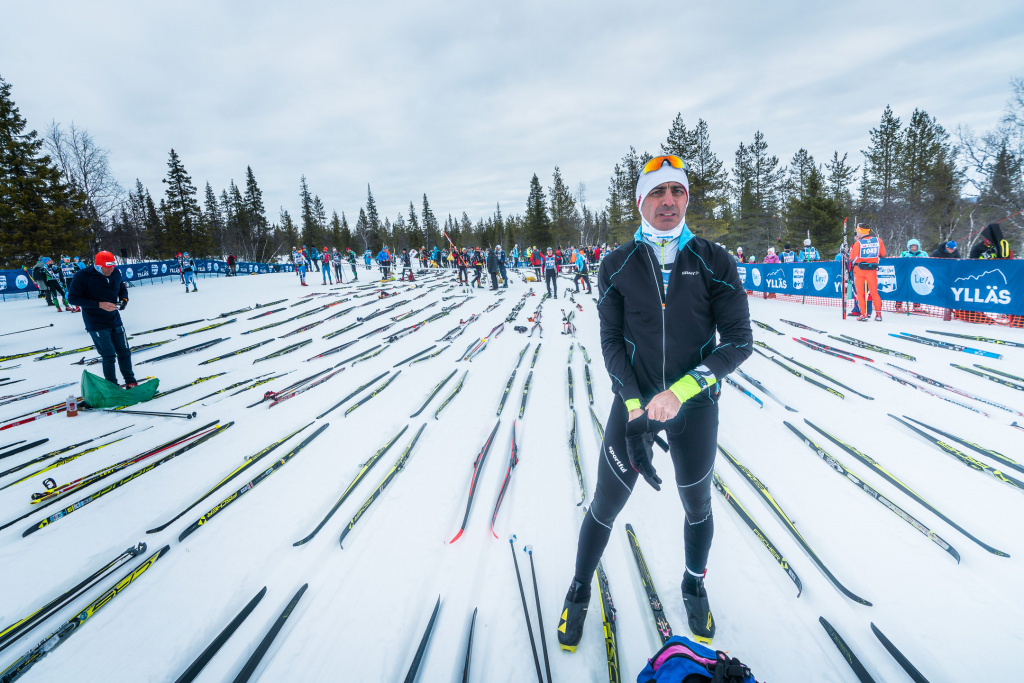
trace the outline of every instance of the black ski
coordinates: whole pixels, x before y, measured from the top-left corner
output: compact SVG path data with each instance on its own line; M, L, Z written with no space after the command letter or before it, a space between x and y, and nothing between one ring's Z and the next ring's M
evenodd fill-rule
M346 416L362 405L366 402L373 398L385 389L401 374L401 370L389 377L371 392L367 395L354 403L345 411L344 416Z
M589 364L585 364L584 368L586 384L589 402L591 406L594 404L594 398L593 391L591 374L589 368Z
M804 539L788 516L777 502L764 484L749 470L719 444L718 449L747 480L758 493L810 558L835 587L844 595L855 602L868 606L872 606L872 603L858 596L841 584L838 580L828 569Z
M781 322L788 324L795 327L812 331L823 334L827 334L826 331L816 329L800 323L783 319L780 319Z
M802 593L802 582L785 558L750 515L717 473L713 471L713 482L715 487L721 494L763 545L795 584L798 590L798 599Z
M586 499L586 491L581 463L579 453L577 421L577 415L575 410L572 410L573 415L572 424L569 440L570 451L580 490L581 497L576 506L582 506Z
M49 636L0 673L0 683L13 683L40 660L59 646L80 629L82 625L104 606L110 602L128 586L137 579L163 556L171 548L168 544L151 555L91 603L78 612Z
M300 546L310 541L327 523L356 487L379 460L404 433L408 428L407 424L400 432L393 437L383 446L379 449L364 463L360 465L360 469L343 493L339 499L313 531L305 537L294 543L293 546Z
M411 454L413 448L426 425L425 422L415 434L398 459L375 490L371 494L356 513L342 532L339 538L339 543L343 549L343 542L345 538L366 511L405 467Z
M1024 473L1024 465L1023 465L1004 455L995 451L990 450L972 442L965 440L908 416L903 414L904 418L916 423L972 449L983 455L990 457L1019 472Z
M783 333L773 328L765 323L755 320L751 319L752 323L753 322L761 328L767 331L774 333L783 337Z
M204 493L191 504L174 517L165 523L146 531L147 534L157 533L163 530L186 514L210 495L214 493L225 485L234 477L257 463L265 456L280 446L286 441L314 423L310 422L299 429L294 431L281 439L275 442L258 452L246 458L244 462L224 477L210 489Z
M970 340L979 341L1007 346L1024 348L1024 343L996 339L982 336L972 335L968 335L932 330L926 330L926 332L945 336Z
M439 419L439 415L444 409L455 397L461 390L468 374L468 370L466 370L451 393L449 394L436 410L434 415L435 419Z
M795 376L803 379L813 385L825 390L841 399L845 398L844 394L835 389L807 376L793 368L790 367L773 356L766 354L758 349L753 349L763 356L789 372Z
M533 375L533 370L531 370L524 384L524 388L519 415L520 420L523 417Z
M135 557L145 552L147 548L146 543L140 543L122 552L118 556L71 588L70 588L30 614L0 631L0 651L5 649L18 639L33 629L61 609L86 592L114 571Z
M325 423L287 453L211 509L185 529L178 537L179 543L199 528L207 523L217 514L251 490L283 466L327 428L330 423Z
M405 683L415 683L421 663L427 647L440 607L441 599L439 595L431 616L409 669L405 678Z
M203 668L207 665L240 625L250 614L265 595L268 588L263 587L261 591L253 598L243 608L188 668L176 679L174 683L191 683L201 672Z
M856 656L838 633L829 623L824 617L819 617L819 621L861 683L874 683L874 679L869 674Z
M1015 383L992 374L983 371L953 363L950 363L951 366L961 370L984 378L1010 388L1017 390L1024 391L1024 386Z
M469 679L472 651L473 637L478 608L474 608L473 616L472 616L466 650L462 680L462 683L469 683Z
M232 683L246 683L255 671L276 637L295 608L301 597L308 587L308 583L303 585L289 602L283 611L234 679Z
M652 613L656 629L663 645L672 637L673 633L664 611L662 604L655 588L632 525L627 523L626 528L627 537L631 548L646 595L647 601Z
M357 339L332 348L306 359L304 362L308 362L318 358L325 357L341 351L359 342L359 340Z
M959 563L961 558L957 550L936 533L867 483L855 475L843 464L828 453L820 446L806 436L788 421L784 421L784 425L788 427L806 445L829 466L839 474L864 491L881 504L920 532L949 554Z
M453 370L448 376L441 380L429 394L422 406L414 413L409 417L416 417L425 410L431 401L449 380L456 374L457 370Z
M599 560L596 572L601 600L602 615L609 679L609 683L622 683L617 642L617 635L616 612L608 584L607 577Z
M567 383L568 389L569 405L570 409L574 410L574 394L573 377L571 369L571 366L567 368Z
M745 379L767 396L781 405L787 410L793 412L798 412L797 410L787 405L780 399L772 393L757 380L751 377L741 370L737 368L736 372L737 372Z
M805 418L807 424L864 464L868 466L894 486L910 497L971 540L989 552L997 556L1010 558L1008 554L989 545L972 535L935 508L909 487L882 467L881 465L865 454L815 425Z
M400 361L392 367L395 368L402 364L412 360L431 350L437 346L434 344Z
M512 442L508 467L500 489L492 515L490 526L491 532L495 539L499 536L494 532L494 527L502 501L509 485L514 468L518 465L518 449L516 437L516 428L517 424L514 420L512 431Z
M462 523L458 532L449 542L449 544L453 543L461 537L465 530L467 524L476 490L477 481L482 469L484 461L491 447L495 435L500 424L500 419L495 425L473 464L473 473L471 479L466 509Z
M138 362L136 365L157 362L204 350L229 339L229 338L219 338L205 342L173 352Z
M204 322L206 319L199 319L197 320L175 324L153 329L133 334L132 336L139 336L158 331L163 331L193 324Z
M884 647L910 677L916 683L929 683L927 679L923 676L903 654L872 622L870 625L872 631Z
M326 411L318 415L316 419L320 419L339 407L362 391L382 378L389 374L390 371L385 371L359 387L338 402Z
M257 359L253 361L253 364L277 357L291 353L313 342L311 338L307 340L301 341L283 348L266 356Z
M229 320L208 325L185 333L178 333L177 336L182 337L197 333L203 332L236 322L236 317Z

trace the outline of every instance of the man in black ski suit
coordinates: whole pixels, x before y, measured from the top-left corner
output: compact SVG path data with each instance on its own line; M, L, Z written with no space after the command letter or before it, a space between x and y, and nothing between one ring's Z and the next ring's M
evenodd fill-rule
M686 515L683 530L685 565L682 592L690 629L696 638L708 643L716 632L703 582L713 534L710 488L716 449L721 380L750 355L752 340L747 300L734 261L724 249L691 233L684 222L689 190L685 164L676 156L661 156L646 164L637 181L636 198L643 220L632 241L610 252L602 261L598 272L600 330L604 360L615 394L599 459L596 491L581 528L574 577L561 612L558 635L562 648L573 650L579 644L591 592L591 582L617 516L641 475L657 491L663 484L652 463L654 434L665 431L676 485Z

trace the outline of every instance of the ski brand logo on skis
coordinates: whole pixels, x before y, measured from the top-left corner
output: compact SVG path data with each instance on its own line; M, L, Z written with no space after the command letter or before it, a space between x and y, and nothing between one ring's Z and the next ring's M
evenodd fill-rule
M1011 303L1011 295L1005 274L999 269L992 269L979 274L961 277L954 280L951 289L955 301L960 302L987 304L992 303L1005 305Z
M897 283L895 270L895 266L891 265L878 265L877 274L880 292L893 292L897 290Z
M768 287L779 289L785 289L788 287L784 269L778 268L768 273L765 279ZM756 280L758 280L759 271L755 271L755 284L761 284Z
M935 283L935 279L930 270L923 266L916 266L911 274L911 283L912 287L917 294L924 296L931 294Z
M803 289L804 286L805 268L793 268L793 289Z

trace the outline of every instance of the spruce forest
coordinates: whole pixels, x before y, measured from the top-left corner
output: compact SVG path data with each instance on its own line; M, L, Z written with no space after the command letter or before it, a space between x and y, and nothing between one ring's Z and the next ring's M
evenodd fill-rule
M864 150L835 150L829 159L816 159L805 149L798 149L785 161L759 129L738 143L732 159L721 159L712 149L712 122L678 113L659 148L642 151L632 148L612 166L605 200L589 204L585 186L566 180L556 165L547 186L536 173L524 185L525 204L515 207L496 206L493 215L472 217L454 206L435 211L426 195L410 189L408 209L392 217L380 215L369 184L363 207L326 207L314 190L317 179L296 178L296 205L268 211L254 168L239 169L239 182L215 190L208 181L200 189L187 170L187 161L171 148L162 187L123 186L110 170L109 152L83 128L52 122L41 135L18 113L11 84L0 78L0 267L16 268L33 263L39 255L89 255L102 248L136 259L164 259L186 249L196 257L235 255L242 261L268 262L288 254L293 245L364 249L448 246L442 231L458 246L536 246L622 243L635 231L640 219L633 193L639 169L654 155L675 153L687 162L691 189L686 221L693 233L762 259L767 247L800 246L807 235L826 258L832 258L843 240L844 219L868 222L896 254L910 237L919 239L927 251L952 238L969 248L981 227L1024 209L1024 78L1014 79L1000 126L980 132L958 124L952 131L925 111L897 112L885 106ZM1019 215L1002 224L1005 237L1020 250L1024 222Z

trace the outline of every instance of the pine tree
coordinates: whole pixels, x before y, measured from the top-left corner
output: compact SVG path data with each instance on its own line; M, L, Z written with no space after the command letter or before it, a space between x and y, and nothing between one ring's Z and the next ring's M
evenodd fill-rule
M228 250L224 246L225 228L225 224L217 196L209 182L205 184L204 199L204 205L202 215L203 223L215 245L217 245L218 251L226 252Z
M610 220L610 233L615 241L624 242L632 236L640 222L641 218L635 199L636 184L643 166L653 157L649 153L638 154L634 147L630 147L629 153L615 166L609 187L608 212Z
M811 165L804 179L801 191L791 197L788 214L788 240L794 244L801 244L806 237L810 238L821 254L825 258L838 251L842 238L842 213L824 185L822 175L815 166Z
M355 246L347 219L344 213L342 211L340 230L339 250L345 248L351 248Z
M691 145L688 158L684 158L688 165L689 195L687 211L687 224L691 231L707 239L720 240L728 230L728 223L720 213L728 203L728 175L723 163L711 149L709 129L705 120L699 119L697 125L690 134Z
M381 230L381 225L375 201L368 183L367 188L366 217L368 229L375 234L379 234Z
M314 196L312 209L313 219L317 229L317 233L321 240L316 244L318 250L323 247L327 239L326 235L328 228L326 210L318 195Z
M530 188L524 222L526 241L531 245L543 249L552 245L552 237L550 229L550 221L547 214L545 198L538 178L535 173L530 182Z
M674 155L685 161L689 164L690 160L695 156L695 142L693 134L687 130L681 113L677 113L668 134L666 142L661 145L662 154L669 155Z
M312 195L309 190L306 178L303 174L300 181L301 226L301 240L303 245L310 247L320 242L319 233L317 229Z
M550 226L552 237L558 246L565 246L575 243L579 237L579 218L576 208L576 203L569 189L562 179L560 169L556 166L553 175L553 185L549 190L549 197L551 221Z
M794 155L790 163L788 170L788 176L786 186L787 193L792 197L799 199L805 196L808 179L812 170L816 169L816 165L813 157L805 148L800 148Z
M363 250L369 249L373 252L379 252L381 244L376 241L377 237L369 230L367 218L365 210L361 206L355 229L355 236L361 245Z
M422 229L426 237L427 245L441 244L447 242L440 233L437 219L431 209L426 195L424 192L422 206Z
M396 250L412 247L419 243L415 241L414 237L418 238L418 236L410 236L404 217L400 211L397 218L391 225L391 229Z
M729 230L730 247L743 247L748 254L762 253L769 246L774 246L781 236L782 226L779 215L781 187L785 169L778 169L778 157L767 153L767 144L761 131L756 131L753 142L748 146L740 143L735 156L734 177L734 192L736 196L738 215Z
M171 149L169 156L167 177L162 181L166 185L165 200L161 202L163 209L163 220L166 229L163 248L165 252L188 251L194 256L212 256L215 250L212 240L204 228L200 208L196 197L197 191L175 150Z
M493 217L493 223L495 235L495 244L505 244L505 225L502 216L500 205L500 203L497 203L495 213Z
M873 223L873 228L887 238L897 221L895 202L897 198L897 178L902 155L903 139L900 119L893 114L891 108L887 106L882 115L880 125L870 131L870 144L868 150L862 150L865 159L860 197L861 209Z
M428 241L427 237L421 228L413 203L410 200L409 209L409 221L408 230L410 240L424 245L428 248L432 248L433 244Z
M247 166L246 177L246 189L243 201L249 230L249 243L245 258L254 261L263 262L268 258L271 248L271 236L261 191L250 166Z
M283 251L289 255L292 250L298 248L299 238L298 230L291 217L288 211L281 207L279 215L280 229L282 233L284 242L283 247Z
M826 184L830 195L837 205L844 216L848 216L852 208L852 199L849 189L860 167L852 167L847 164L847 153L840 159L837 151L834 151L833 159L825 164L825 168L828 172Z
M62 181L60 174L48 157L41 154L43 143L34 130L26 133L27 122L20 114L11 97L11 86L0 77L0 267L32 266L40 255L57 258L63 253L87 253L90 222L83 218L84 197Z

